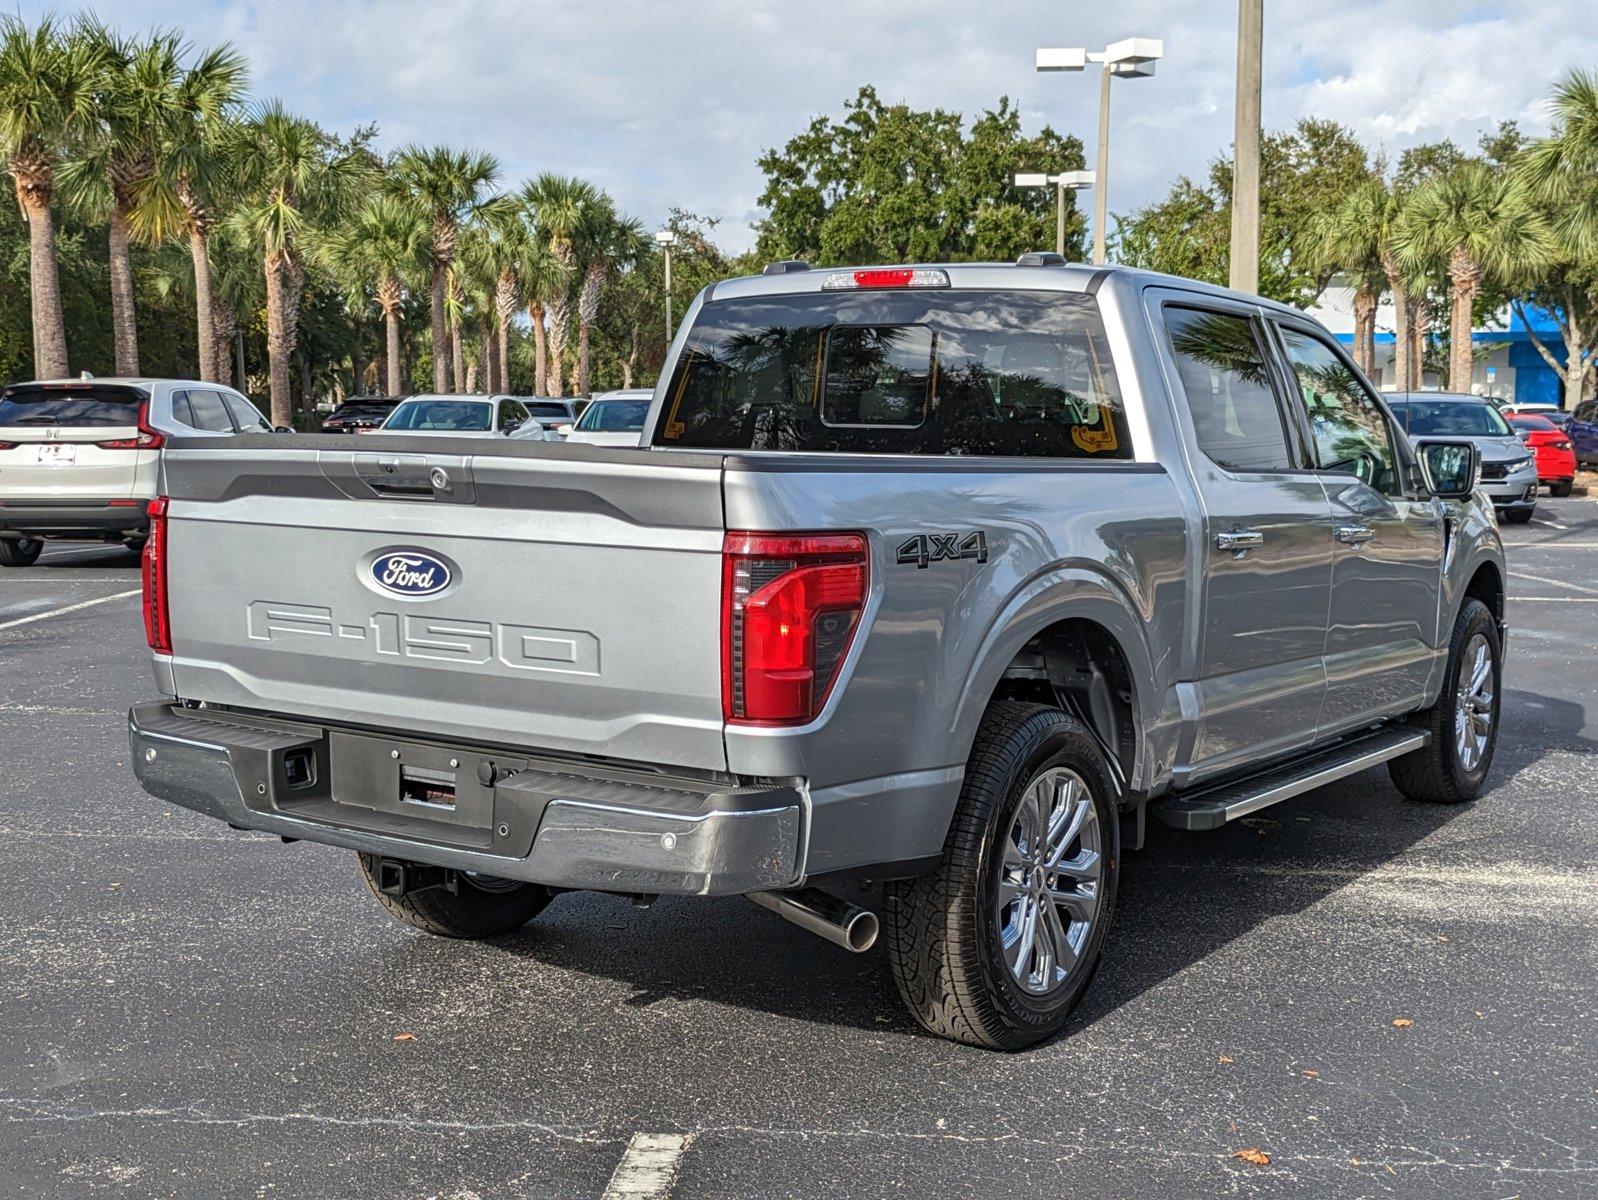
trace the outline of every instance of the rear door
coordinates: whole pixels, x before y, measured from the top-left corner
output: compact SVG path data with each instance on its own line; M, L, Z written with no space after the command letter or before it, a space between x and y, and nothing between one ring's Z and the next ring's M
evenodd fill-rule
M0 394L0 498L37 501L116 500L134 498L140 463L154 452L139 449L139 422L146 403L146 393L137 387L86 382L27 384L10 387Z
M1443 509L1439 501L1409 498L1403 484L1404 469L1391 418L1367 383L1332 340L1311 324L1279 319L1274 322L1286 362L1296 383L1295 418L1307 432L1331 507L1334 557L1331 612L1326 641L1327 697L1320 730L1324 737L1372 720L1412 710L1421 700L1436 655L1444 542Z
M1566 430L1574 446L1579 465L1598 465L1598 401L1589 401L1578 406L1566 426Z
M1189 465L1205 515L1205 557L1202 568L1196 735L1188 757L1189 781L1289 752L1314 741L1325 690L1323 655L1332 566L1328 503L1320 479L1305 467L1304 450L1289 423L1258 311L1248 306L1171 292L1150 292L1180 416Z
M501 441L486 455L479 440L396 436L346 452L285 447L277 437L242 437L208 445L173 443L165 456L174 678L181 697L441 739L456 739L710 769L724 769L720 675L721 459L713 456L566 449L541 443Z

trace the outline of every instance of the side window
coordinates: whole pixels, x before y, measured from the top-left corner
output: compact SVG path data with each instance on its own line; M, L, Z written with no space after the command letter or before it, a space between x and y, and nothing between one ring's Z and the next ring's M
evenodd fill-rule
M1346 362L1324 340L1299 330L1283 327L1280 331L1312 431L1318 464L1323 471L1352 475L1385 495L1400 495L1393 442L1386 413Z
M519 401L508 400L501 403L501 427L504 428L517 426L529 420L529 412Z
M1598 420L1598 402L1589 402L1579 406L1572 415L1572 419L1579 420L1586 424Z
M230 393L218 393L239 432L271 432L271 427L254 407L247 401Z
M179 422L191 428L198 428L191 406L188 400L188 392L177 391L172 394L171 404L174 418Z
M1201 450L1214 462L1230 471L1263 473L1292 467L1285 429L1267 363L1252 322L1243 316L1168 306L1165 310L1165 322L1183 391Z
M190 424L195 428L211 432L230 434L234 432L233 424L219 394L208 390L189 390L186 395L193 418Z

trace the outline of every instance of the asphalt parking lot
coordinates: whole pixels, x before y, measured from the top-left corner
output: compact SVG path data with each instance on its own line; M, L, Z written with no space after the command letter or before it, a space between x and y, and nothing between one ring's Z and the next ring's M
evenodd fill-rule
M673 1197L1284 1196L1591 1197L1598 1194L1598 823L1593 822L1598 720L1598 501L1545 500L1534 524L1508 528L1512 627L1501 738L1490 792L1469 807L1406 804L1378 769L1210 835L1153 828L1149 849L1129 859L1107 962L1066 1037L1014 1057L960 1047L919 1033L900 1006L880 951L853 957L742 901L662 901L646 912L610 896L564 895L519 935L493 944L447 943L395 923L364 893L349 853L230 830L145 796L128 773L124 709L153 691L138 613L136 557L118 547L52 546L36 566L0 578L0 1196L600 1197L635 1135L663 1135L677 1163Z

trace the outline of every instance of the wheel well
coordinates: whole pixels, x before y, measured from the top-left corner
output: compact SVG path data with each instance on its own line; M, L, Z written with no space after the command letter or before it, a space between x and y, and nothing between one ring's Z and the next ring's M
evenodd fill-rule
M1124 794L1133 771L1138 735L1134 688L1126 657L1114 636L1102 626L1088 619L1067 619L1042 630L1021 649L1004 672L993 698L1012 698L1057 705L1090 726L1106 750Z
M1502 622L1504 615L1504 589L1502 579L1496 566L1487 562L1478 568L1465 589L1466 596L1480 600L1488 607L1497 621Z

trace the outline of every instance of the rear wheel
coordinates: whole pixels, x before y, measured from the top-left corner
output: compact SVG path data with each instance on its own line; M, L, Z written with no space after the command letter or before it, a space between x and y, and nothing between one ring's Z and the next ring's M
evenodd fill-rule
M1475 798L1484 784L1495 752L1500 703L1500 645L1498 627L1490 609L1479 600L1467 599L1455 621L1448 665L1441 693L1434 706L1417 715L1416 721L1431 733L1430 745L1388 763L1392 782L1411 800L1455 804Z
M135 553L141 553L146 543L147 538L141 536L124 538L123 543L126 548Z
M1061 710L1038 704L1002 700L990 707L979 731L939 869L929 875L888 885L885 907L888 958L900 994L916 1019L931 1032L973 1045L1014 1051L1059 1032L1093 978L1113 913L1118 868L1115 790L1096 741L1081 724Z
M26 567L34 564L41 555L44 544L41 539L19 538L0 538L0 566L9 567Z
M1554 497L1561 498L1569 497L1572 493L1573 489L1573 481L1563 481L1554 483L1549 485L1550 494Z
M382 891L379 882L380 856L358 853L363 880L377 901L399 920L436 936L466 939L481 939L512 932L539 914L551 899L547 889L539 885L467 872L456 872L456 891L440 886L393 896Z

